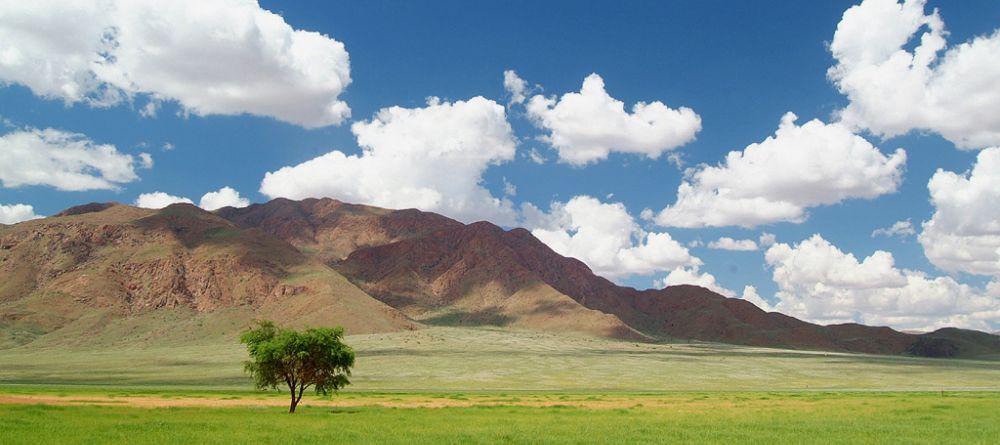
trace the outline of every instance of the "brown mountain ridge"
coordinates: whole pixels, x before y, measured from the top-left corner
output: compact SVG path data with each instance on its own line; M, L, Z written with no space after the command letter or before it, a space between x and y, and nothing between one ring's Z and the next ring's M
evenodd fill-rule
M184 311L180 318L228 320L231 332L253 318L267 317L298 324L337 323L357 333L415 329L425 325L492 326L582 334L642 341L693 340L769 347L926 356L996 356L1000 351L1000 336L951 328L920 335L854 324L819 326L777 313L766 313L745 300L727 298L698 286L673 286L659 290L638 290L617 285L595 274L579 260L560 256L523 229L506 230L484 221L466 225L440 215L416 210L390 210L327 199L276 200L243 208L226 208L210 213L184 203L153 211L116 204L85 204L51 217L0 228L0 336L0 348L55 339L168 310ZM172 328L162 326L156 336Z

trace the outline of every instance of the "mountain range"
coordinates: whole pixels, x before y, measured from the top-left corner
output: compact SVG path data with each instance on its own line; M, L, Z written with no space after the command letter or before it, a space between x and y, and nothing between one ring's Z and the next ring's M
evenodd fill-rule
M464 224L440 215L413 209L391 210L325 199L274 200L267 203L208 212L189 204L175 204L157 211L112 203L93 203L70 208L54 216L0 227L0 348L69 344L138 342L170 337L191 341L232 336L256 317L297 325L343 325L349 334L410 330L432 325L489 326L614 338L640 342L691 340L781 348L941 357L996 356L1000 351L1000 336L950 327L922 335L856 324L820 326L774 312L766 312L745 300L728 298L701 287L684 285L643 291L621 286L594 274L583 262L557 254L525 229L507 230L487 222Z

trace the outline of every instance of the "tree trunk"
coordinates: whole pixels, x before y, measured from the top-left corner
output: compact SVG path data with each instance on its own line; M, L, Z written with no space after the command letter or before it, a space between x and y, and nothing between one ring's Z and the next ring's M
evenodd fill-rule
M290 385L290 389L291 401L289 411L289 413L295 413L295 410L298 403L298 401L296 397L295 387Z

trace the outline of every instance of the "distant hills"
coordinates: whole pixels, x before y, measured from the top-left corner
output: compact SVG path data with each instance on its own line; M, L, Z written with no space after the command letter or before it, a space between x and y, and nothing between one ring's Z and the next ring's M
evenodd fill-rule
M727 298L698 286L673 286L660 290L639 290L619 286L596 275L579 260L560 256L523 229L506 230L486 222L464 224L437 214L413 210L390 210L323 199L291 200L277 199L267 203L208 212L188 204L176 204L157 211L111 203L79 205L51 217L0 227L0 348L28 345L134 342L159 340L194 341L233 335L254 318L268 318L299 325L341 324L351 333L385 332L420 328L427 325L488 326L611 337L636 341L692 340L772 347L945 357L995 356L1000 353L1000 336L950 328L919 335L854 324L819 326L778 313L766 313L745 300Z

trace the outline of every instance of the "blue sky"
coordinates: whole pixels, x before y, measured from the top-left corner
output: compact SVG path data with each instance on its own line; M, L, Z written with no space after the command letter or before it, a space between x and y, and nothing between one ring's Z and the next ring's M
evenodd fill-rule
M179 2L173 11L158 11L156 6L64 9L42 1L37 8L0 2L0 93L3 139L0 143L0 201L12 222L92 201L138 202L140 194L160 192L198 202L204 194L229 186L250 203L277 197L325 196L392 207L410 206L393 187L411 186L435 196L414 195L413 205L468 221L485 218L507 226L526 225L559 252L578 257L618 282L640 288L691 281L817 322L857 321L917 330L952 324L980 329L1000 330L1000 251L965 252L975 246L1000 246L998 198L989 147L1000 146L1000 125L989 115L1000 108L999 6L994 1L916 2L871 1L854 10L861 27L851 28L846 12L858 2L481 2L250 2L234 0L213 5L228 12L195 21L200 2ZM806 153L804 163L854 140L857 158L827 169L828 178L816 184L790 173L789 182L747 188L741 198L766 203L796 204L803 212L796 217L761 216L763 223L734 216L719 224L654 217L678 202L678 187L707 166L721 166L727 154L773 137L787 112L795 113L797 129L814 120L830 141L816 131L766 148ZM596 138L571 122L608 122L561 101L597 73L611 99L623 102L626 117L636 102L660 102L672 112L687 106L699 119L693 137L643 137L613 128ZM110 144L120 160L132 157L121 178L104 187L68 186L56 179L21 174L40 165L100 178L100 161L59 164L74 140L77 155ZM312 53L293 67L271 70L287 56L282 49L261 51L248 33L269 10L288 27L259 33L274 41L301 30L321 33ZM381 195L334 182L378 181L354 170L376 172L395 156L413 156L453 142L462 151L449 162L413 162L413 178L386 181ZM943 38L931 62L895 71L886 68L890 53L919 54L922 36ZM565 153L578 153L583 142L598 139L610 153L579 164L561 157L551 138L562 130ZM514 104L503 82L508 69L527 83L526 101ZM74 65L66 54L102 57L98 43L111 36L110 59ZM174 27L176 49L152 32L151 15ZM753 251L708 248L721 237L753 241ZM233 28L243 37L218 46L190 44ZM351 114L309 115L310 105L345 103ZM347 160L329 160L315 171L291 167L339 150ZM235 99L207 91L234 85L265 98ZM84 94L67 93L58 73L77 72ZM873 237L872 232L909 219L911 228L895 235ZM290 169L261 193L265 173ZM378 156L362 161L362 131ZM941 168L941 192L933 198L927 185ZM349 69L311 62L324 57L349 63ZM24 23L67 28L60 36L55 29L26 31ZM732 169L718 173L733 185L745 182ZM897 147L906 150L904 163L889 167ZM320 73L320 79L302 80L303 64ZM173 56L150 56L146 49L160 46ZM322 81L350 75L346 88ZM948 171L969 183L944 184ZM837 189L838 177L862 179ZM98 49L74 47L90 38ZM484 197L498 200L497 207L481 206ZM760 242L763 233L774 234L775 243ZM140 152L151 156L153 165L143 165ZM838 63L845 75L827 74ZM775 178L790 170L776 165ZM155 116L143 111L155 102ZM378 112L399 106L392 116Z

